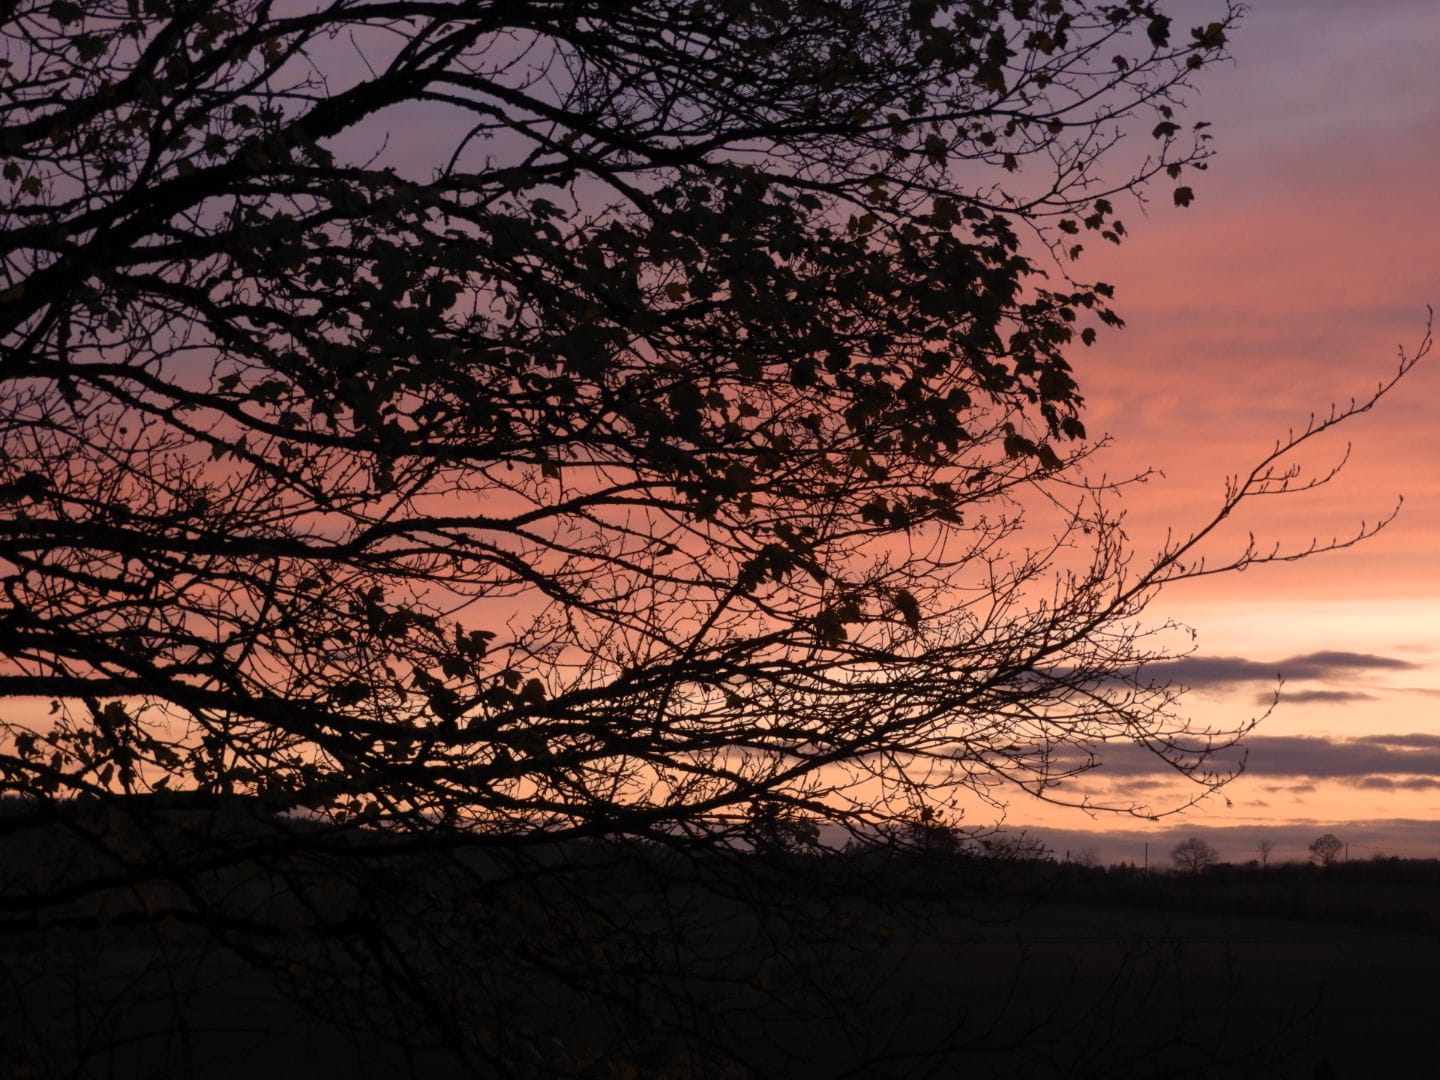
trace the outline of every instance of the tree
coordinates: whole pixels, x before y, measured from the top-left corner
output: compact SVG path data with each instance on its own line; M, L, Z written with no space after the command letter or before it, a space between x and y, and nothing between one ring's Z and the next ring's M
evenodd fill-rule
M784 811L773 804L756 804L751 808L747 838L755 851L766 854L794 854L817 850L820 846L820 832L818 824L811 819Z
M1273 839L1267 838L1262 838L1257 842L1256 849L1262 867L1268 866L1268 859L1273 853L1277 845Z
M1327 833L1312 841L1308 848L1312 857L1323 867L1330 867L1338 858L1345 847L1345 843L1333 834Z
M1163 182L1182 206L1210 152L1203 123L1181 128L1178 100L1194 72L1222 57L1236 8L1183 33L1156 3L804 3L728 0L720 7L636 0L587 15L571 4L344 0L278 7L267 0L20 2L2 8L0 316L0 696L20 703L4 717L0 786L29 800L10 828L53 828L58 806L80 798L148 823L155 807L245 818L230 842L106 852L89 880L31 890L16 910L41 911L120 884L162 890L178 919L231 927L198 882L230 865L321 854L360 875L360 858L467 848L498 862L588 839L739 847L781 822L786 844L841 832L876 838L963 793L998 802L1010 791L1060 798L1055 785L1099 763L1108 740L1140 743L1207 792L1229 775L1211 762L1247 730L1199 731L1173 709L1179 690L1142 674L1167 648L1136 622L1161 585L1299 553L1244 546L1217 565L1199 547L1246 500L1305 487L1285 455L1373 402L1373 396L1311 424L1233 485L1209 523L1140 563L1126 548L1111 484L1088 484L1081 394L1068 357L1119 323L1109 286L1073 278L1084 242L1124 240L1115 200ZM1035 499L1061 510L1036 541L1022 512ZM427 128L421 149L387 153L387 130ZM101 848L115 831L67 823Z
M920 807L913 820L903 823L900 840L911 850L932 855L950 856L959 853L965 846L964 842L966 835L957 825L948 821L930 805Z
M1177 871L1198 876L1219 862L1219 853L1212 845L1197 836L1181 841L1171 852L1171 859Z
M413 828L460 822L469 831L663 832L768 798L836 818L836 795L876 779L843 819L886 822L918 766L936 789L998 778L1042 791L1072 769L1037 737L1057 709L1081 745L1127 733L1200 775L1201 756L1169 743L1163 688L1084 694L1147 656L1123 625L1160 581L1183 573L1179 547L1124 585L1115 517L1097 505L1073 508L1063 539L1092 538L1094 553L1053 605L1034 609L1028 595L1058 564L1006 555L1023 492L1055 483L1084 457L1079 395L1064 348L1116 318L1104 284L1050 289L1020 246L1019 228L1123 238L1110 195L1204 163L1206 133L1183 139L1168 103L1193 69L1222 55L1226 20L1177 38L1151 5L1025 9L1014 25L964 5L835 6L820 14L740 1L722 30L669 4L627 4L598 23L542 7L520 58L503 9L344 1L283 17L258 0L224 3L15 5L5 26L26 60L8 71L5 290L6 694L55 698L55 724L12 723L6 783L40 795L157 789L258 793L269 805ZM411 102L456 125L429 170L365 164L352 147L382 142L383 111ZM1101 186L1099 130L1138 111L1163 118L1139 171ZM1079 79L1076 67L1117 50L1113 70ZM333 43L353 36L364 65ZM984 567L978 599L961 586Z

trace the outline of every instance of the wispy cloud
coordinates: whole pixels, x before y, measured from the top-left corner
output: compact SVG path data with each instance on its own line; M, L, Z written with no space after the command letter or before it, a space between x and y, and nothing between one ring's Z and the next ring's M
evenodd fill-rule
M1207 768L1221 772L1241 766L1251 776L1358 781L1362 779L1416 777L1440 779L1440 736L1428 733L1409 733L1390 735L1371 735L1350 739L1336 739L1314 736L1251 736L1242 745L1216 752ZM1127 743L1098 747L1095 753L1103 777L1138 777L1174 775L1170 767L1153 752ZM1196 758L1204 748L1198 745L1188 749L1188 757Z
M1141 671L1141 676L1195 688L1211 688L1257 681L1274 682L1278 679L1316 681L1326 681L1366 672L1412 670L1419 665L1406 660L1372 654L1341 651L1318 651L1271 662L1259 661L1238 657L1190 657L1147 665ZM1296 700L1297 694L1285 694L1287 699Z
M1387 746L1397 746L1440 749L1440 734L1430 733L1407 733L1405 734L1387 734L1360 736L1350 741L1364 743L1371 743Z
M1322 703L1340 704L1376 700L1374 695L1360 691L1322 690L1281 691L1280 701L1289 704ZM1258 694L1255 700L1257 705L1269 705L1274 699L1273 693Z
M1367 776L1354 781L1354 786L1365 789L1384 790L1427 790L1440 789L1440 778L1430 777L1403 777Z
M1316 789L1314 784L1306 782L1301 783L1281 784L1273 784L1265 786L1262 790L1270 794L1291 796L1311 794L1315 793ZM1263 805L1257 802L1257 805Z

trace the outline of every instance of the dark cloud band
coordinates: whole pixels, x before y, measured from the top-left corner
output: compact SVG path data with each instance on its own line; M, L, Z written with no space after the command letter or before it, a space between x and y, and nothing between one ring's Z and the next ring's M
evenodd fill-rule
M1208 771L1224 772L1241 767L1251 776L1321 779L1391 778L1400 787L1402 777L1440 778L1440 737L1425 732L1393 735L1371 735L1348 740L1308 736L1251 736L1241 746L1217 752L1206 767ZM1173 770L1152 753L1138 746L1117 744L1097 748L1095 755L1102 777L1173 775ZM1203 748L1197 746L1194 752L1196 759Z
M1189 657L1148 665L1140 672L1141 677L1158 682L1170 682L1194 688L1215 687L1244 682L1288 680L1327 680L1367 671L1401 671L1414 669L1418 665L1405 660L1371 654L1337 651L1319 651L1272 662L1257 661L1238 657Z

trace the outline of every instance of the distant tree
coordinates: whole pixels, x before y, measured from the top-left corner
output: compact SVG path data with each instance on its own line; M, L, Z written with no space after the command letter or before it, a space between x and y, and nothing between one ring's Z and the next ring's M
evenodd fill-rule
M1257 842L1256 849L1259 856L1260 865L1264 867L1268 865L1268 860L1276 847L1276 843L1273 839L1263 838Z
M1219 862L1219 853L1212 845L1197 836L1181 841L1171 852L1171 859L1178 872L1197 875Z
M1327 833L1314 840L1308 847L1312 857L1320 866L1327 867L1333 864L1344 849L1344 842L1333 834Z
M965 834L953 824L945 820L944 816L928 805L921 805L912 819L901 824L900 837L905 846L916 851L932 854L955 854L963 848Z
M757 804L749 809L746 837L757 852L772 854L796 854L818 850L820 846L820 829L815 820L795 813L782 806Z
M917 809L1020 792L1051 798L1117 739L1144 747L1206 794L1230 776L1215 758L1249 729L1203 730L1176 713L1178 690L1143 673L1171 653L1136 621L1165 584L1353 543L1200 552L1246 501L1307 487L1284 456L1374 402L1366 397L1285 439L1224 494L1210 519L1147 557L1129 551L1111 482L1090 483L1075 354L1120 322L1109 285L1075 278L1085 243L1125 239L1116 200L1162 184L1178 206L1211 152L1204 124L1182 127L1176 110L1193 73L1222 58L1238 6L1219 0L1215 19L1182 29L1155 2L647 0L601 5L390 0L19 0L0 10L0 697L0 790L32 800L6 835L46 837L60 803L105 804L150 826L156 806L196 816L242 810L246 827L225 845L187 835L148 845L81 814L92 860L6 904L17 923L103 893L110 908L159 888L186 924L265 940L267 913L240 909L227 872L287 873L288 912L328 913L290 857L397 882L392 893L357 884L354 901L420 905L401 857L466 850L457 875L488 873L485 898L567 863L579 844L631 840L721 853L856 834L904 837ZM439 899L431 921L377 914L357 946L384 987L442 1015L419 976L396 973L420 927L491 934L476 970L530 962L497 917L447 921ZM359 934L341 912L314 936ZM478 1027L451 1017L451 1042Z

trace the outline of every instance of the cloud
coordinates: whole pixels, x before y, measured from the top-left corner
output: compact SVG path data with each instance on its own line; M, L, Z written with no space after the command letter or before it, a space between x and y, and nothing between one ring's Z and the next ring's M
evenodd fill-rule
M1302 776L1316 779L1376 776L1440 776L1440 742L1425 734L1409 736L1336 740L1318 737L1294 736L1258 736L1246 740L1247 751L1246 771L1254 775L1271 776Z
M1320 703L1334 703L1339 704L1375 700L1374 695L1357 691L1323 690L1302 690L1298 691L1281 691L1280 700L1287 704ZM1273 692L1256 696L1255 700L1257 705L1268 706L1274 701Z
M1410 669L1418 666L1411 662L1390 657L1342 651L1319 651L1282 661L1282 666L1294 665L1296 677L1307 677L1299 669L1303 667L1312 672L1308 677L1324 677L1340 670L1357 668Z
M1365 789L1386 790L1429 790L1440 789L1440 778L1428 777L1411 777L1397 778L1381 776L1367 776L1354 782L1354 786Z
M1145 779L1128 779L1121 785L1116 786L1126 792L1166 791L1174 789L1176 785L1176 781L1172 779Z
M1147 665L1140 670L1141 676L1159 682L1171 682L1192 688L1220 687L1245 682L1286 680L1329 680L1359 672L1410 670L1419 666L1409 661L1371 654L1340 651L1318 651L1273 662L1265 662L1236 657L1189 657ZM1297 694L1285 694L1286 700L1297 700Z
M1299 795L1314 794L1317 788L1311 783L1298 783L1291 784L1268 785L1262 789L1268 793L1288 795L1292 796Z
M1440 736L1426 732L1389 735L1369 735L1346 740L1313 736L1250 736L1239 746L1217 750L1204 765L1206 772L1226 773L1242 767L1249 776L1352 780L1369 777L1440 777ZM1173 775L1172 768L1155 753L1137 745L1117 743L1095 747L1101 778ZM1205 747L1198 742L1166 752L1198 764Z
M1356 737L1352 742L1373 743L1381 745L1440 749L1440 734L1428 733L1409 733L1405 734L1381 734Z
M1440 754L1430 754L1386 746L1303 736L1268 736L1247 740L1247 771L1254 775L1289 775L1324 778L1366 775L1382 772L1409 772L1440 771Z

